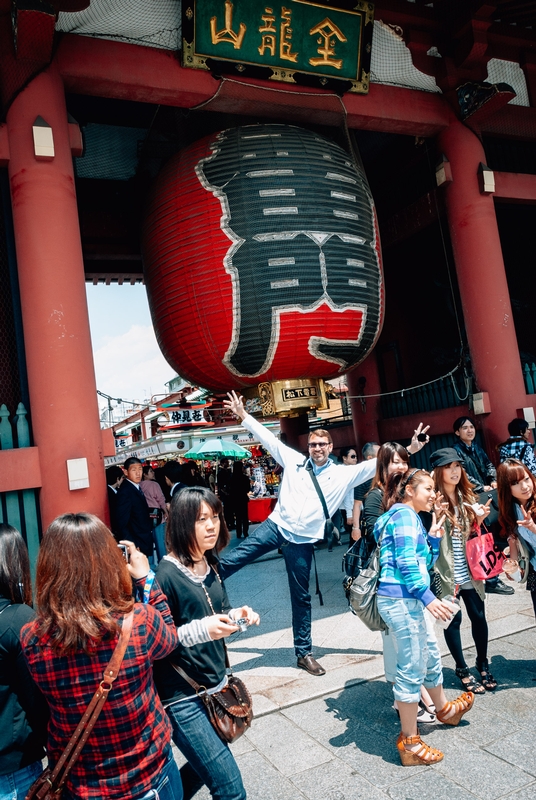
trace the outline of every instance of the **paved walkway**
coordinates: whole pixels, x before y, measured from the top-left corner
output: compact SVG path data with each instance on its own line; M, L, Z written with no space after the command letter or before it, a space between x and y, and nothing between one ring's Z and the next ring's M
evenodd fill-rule
M445 760L434 767L401 768L395 744L399 723L392 708L392 690L384 681L380 634L369 632L347 608L342 586L341 562L345 547L338 547L332 553L322 550L316 553L324 606L320 608L317 597L313 599L313 639L316 657L328 669L324 677L314 677L296 668L290 624L290 603L283 559L275 553L245 568L225 582L233 605L247 603L261 614L261 626L230 639L231 662L254 696L255 721L249 732L232 747L241 768L249 800L296 800L301 797L310 800L419 800L423 798L446 800L511 798L515 800L536 800L536 627L529 593L519 589L514 596L488 595L487 612L493 673L500 685L496 692L477 697L472 711L457 729L442 725L422 726L426 742L445 751ZM460 692L450 655L444 656L444 681L449 699ZM462 634L468 665L473 666L475 655L465 614ZM203 789L195 798L207 800L209 793Z

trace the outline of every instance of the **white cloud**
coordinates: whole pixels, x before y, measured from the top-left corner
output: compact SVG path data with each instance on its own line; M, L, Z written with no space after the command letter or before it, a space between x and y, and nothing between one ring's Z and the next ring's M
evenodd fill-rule
M95 372L98 390L117 398L122 398L129 401L142 401L154 394L161 394L166 391L165 382L170 380L175 374L160 352L152 326L132 325L127 332L116 336L104 338L104 343L94 353Z

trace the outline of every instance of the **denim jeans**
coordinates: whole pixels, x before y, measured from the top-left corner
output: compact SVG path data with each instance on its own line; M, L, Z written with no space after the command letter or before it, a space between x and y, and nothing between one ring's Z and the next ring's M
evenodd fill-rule
M170 705L166 710L173 728L173 740L188 762L180 771L184 794L184 800L189 800L204 784L208 787L212 798L219 800L245 800L246 794L238 766L227 744L221 740L209 720L203 702L197 697Z
M157 780L156 786L144 795L140 800L183 800L183 789L179 770L174 759L171 747L169 747L169 754L165 765Z
M383 653L384 668L385 678L387 682L394 684L396 679L397 663L397 643L394 636L391 633L389 629L382 631ZM436 632L434 628L434 618L427 609L424 609L424 617L428 635L436 639Z
M240 545L224 555L220 562L220 573L223 580L246 565L274 549L281 548L286 566L289 585L292 611L292 622L295 652L298 658L312 653L311 616L311 597L309 593L309 583L313 551L313 544L294 544L286 540L279 532L276 524L268 518Z
M393 598L378 595L377 600L379 613L388 626L396 653L397 661L393 693L396 700L405 703L418 703L421 685L431 689L443 683L442 667L439 649L433 626L428 626L425 617L425 608L420 600L409 598Z
M32 784L39 776L43 770L41 761L36 761L29 765L20 769L17 772L0 775L0 800L24 800L29 789Z
M156 551L158 562L166 555L167 551L165 541L166 523L164 522L159 525L154 527L152 531L153 536L153 540Z

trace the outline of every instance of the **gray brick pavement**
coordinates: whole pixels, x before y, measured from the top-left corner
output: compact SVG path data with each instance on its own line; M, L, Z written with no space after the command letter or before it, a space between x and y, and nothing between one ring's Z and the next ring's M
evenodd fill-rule
M474 707L457 729L438 724L423 727L424 740L446 752L444 761L433 767L401 767L395 744L399 724L392 707L392 691L384 681L380 635L369 632L347 609L341 583L342 546L330 554L323 549L316 554L325 606L320 607L317 598L313 598L313 638L316 656L328 671L325 677L314 677L296 668L290 625L290 604L283 560L275 554L248 566L225 582L233 605L249 603L261 614L261 626L235 638L230 643L231 662L254 695L255 720L250 731L232 747L242 771L249 800L360 800L421 800L461 800L536 799L536 628L529 593L519 588L514 596L488 595L487 613L490 629L490 654L499 689L476 698ZM444 681L448 697L454 698L460 691L449 652L443 647ZM475 656L466 617L461 630L468 664L473 665ZM204 789L195 797L208 800L210 794Z

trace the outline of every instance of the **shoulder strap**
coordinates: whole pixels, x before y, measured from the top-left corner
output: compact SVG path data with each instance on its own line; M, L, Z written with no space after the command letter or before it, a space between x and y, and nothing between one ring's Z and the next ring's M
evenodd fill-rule
M172 667L194 690L198 695L203 692L207 688L201 686L188 676L184 670L179 666L173 662L170 662Z
M382 516L388 516L384 523L382 527L376 544L379 548L382 539L386 528L397 509L394 512L392 507L389 511L383 513L378 519Z
M103 677L96 692L88 706L77 727L49 779L53 787L63 769L63 774L56 789L63 787L70 771L74 765L91 733L120 669L129 640L133 624L134 612L133 610L123 618L123 624L119 639L111 658L103 673Z
M320 499L322 506L324 515L326 520L329 520L330 518L325 499L312 466L309 460L305 467L305 468L310 475L316 491Z
M193 688L197 695L204 694L206 691L206 687L200 685L188 676L186 672L179 666L172 661L169 662L176 672ZM227 647L224 640L223 642L225 657L226 672L232 673L229 661Z

